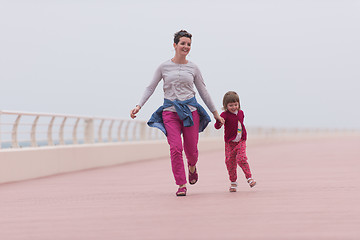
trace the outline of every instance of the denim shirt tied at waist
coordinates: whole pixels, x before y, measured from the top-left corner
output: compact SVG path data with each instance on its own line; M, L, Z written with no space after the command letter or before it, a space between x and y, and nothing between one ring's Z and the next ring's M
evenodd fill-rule
M165 135L167 135L165 127L163 122L162 115L163 110L168 107L175 106L175 109L180 118L183 122L184 127L189 127L194 125L193 120L192 114L190 108L186 105L190 105L197 108L198 113L200 118L199 128L199 132L202 132L206 128L208 124L211 120L205 109L198 103L195 97L194 97L187 100L183 101L176 100L172 101L168 99L164 99L164 104L157 109L152 115L149 121L147 122L148 126L153 127L159 128Z

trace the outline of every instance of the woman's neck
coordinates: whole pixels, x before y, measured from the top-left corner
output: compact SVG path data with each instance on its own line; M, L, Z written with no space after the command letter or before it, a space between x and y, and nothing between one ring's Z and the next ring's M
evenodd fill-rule
M186 57L182 57L182 56L175 55L171 60L173 60L171 61L177 64L186 64L188 63L188 59L187 61Z

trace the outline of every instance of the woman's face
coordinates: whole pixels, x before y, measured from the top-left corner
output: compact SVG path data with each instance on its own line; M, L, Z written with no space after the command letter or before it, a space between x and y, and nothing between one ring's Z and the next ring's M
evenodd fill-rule
M189 52L191 48L191 39L186 37L181 37L179 40L178 44L175 44L174 42L174 47L177 54L184 56L186 56Z

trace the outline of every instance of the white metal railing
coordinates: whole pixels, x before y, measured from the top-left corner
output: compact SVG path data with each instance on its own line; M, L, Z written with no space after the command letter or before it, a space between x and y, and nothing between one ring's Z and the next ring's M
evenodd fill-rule
M147 127L146 122L142 121L127 119L98 117L45 113L17 112L15 111L0 111L0 148L14 148L27 147L52 146L74 144L83 144L127 141L148 140L160 139L164 138L163 134L155 129Z
M116 118L96 117L61 114L20 112L12 111L0 111L0 148L13 148L66 145L77 144L84 144L135 141L153 140L164 139L165 137L163 133L157 129L147 127L146 122L137 120ZM275 128L247 127L247 131L252 137L271 138L276 137L299 136L311 134L320 136L325 134L360 134L358 130L301 129L297 128ZM216 137L223 136L223 130L215 130L211 123L200 136L200 138Z

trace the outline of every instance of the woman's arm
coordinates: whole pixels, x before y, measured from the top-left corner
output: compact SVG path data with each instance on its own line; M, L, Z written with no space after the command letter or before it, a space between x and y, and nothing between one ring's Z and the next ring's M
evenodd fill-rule
M223 115L219 115L216 110L216 113L212 113L214 114L214 118L216 119L216 123L214 125L215 128L218 129L219 129L224 125L225 121L225 119L221 116ZM220 116L216 117L215 117L215 114Z
M194 83L202 99L208 108L212 113L215 119L221 123L222 124L224 124L224 120L219 114L217 111L215 106L206 88L206 86L201 73L197 66L195 69L195 74Z
M141 108L139 105L136 105L136 107L130 111L130 116L132 119L136 118L136 114L138 113Z
M162 79L162 75L161 66L159 66L155 72L152 80L148 86L146 87L142 97L138 104L140 107L141 108L147 101L153 93L155 90L158 84L161 80Z
M214 117L216 120L215 115L218 116L220 116L219 115L216 110L216 108L211 98L211 97L206 88L206 86L201 73L199 69L196 66L195 71L194 84L196 87L197 91L198 91L200 96L208 108L213 114L215 113Z
M224 118L220 116L216 110L213 112L212 112L214 117L216 120L216 121L221 123L222 126L225 122Z
M139 103L135 108L130 111L130 116L132 119L136 118L136 114L140 111L141 108L147 101L153 93L155 90L158 84L161 80L162 79L161 66L159 66L157 70L156 70L152 80L148 86L147 86Z

